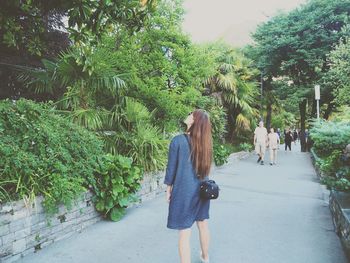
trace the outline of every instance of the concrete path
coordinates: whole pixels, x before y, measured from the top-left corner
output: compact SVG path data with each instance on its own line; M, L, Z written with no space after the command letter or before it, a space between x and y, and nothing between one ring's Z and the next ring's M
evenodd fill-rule
M299 147L291 152L279 151L277 166L269 166L267 157L265 166L257 165L255 155L240 161L234 161L214 171L212 176L222 188L219 200L212 201L210 213L211 244L210 253L211 263L347 263L339 240L334 231L331 216L327 205L324 201L322 190L318 182L308 154L299 152ZM163 194L154 200L147 202L136 208L132 208L120 223L100 222L90 227L81 233L47 247L37 253L26 257L17 262L28 263L168 263L179 263L177 251L177 231L166 229L167 205ZM192 263L198 263L199 246L197 229L194 225L192 235Z

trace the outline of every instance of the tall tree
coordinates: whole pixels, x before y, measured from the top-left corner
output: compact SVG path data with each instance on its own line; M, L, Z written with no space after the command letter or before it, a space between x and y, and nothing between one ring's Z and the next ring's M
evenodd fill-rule
M304 5L287 14L281 14L273 18L269 21L259 26L257 31L252 35L256 42L257 53L260 61L259 63L264 66L264 70L274 77L288 76L290 80L298 88L294 95L299 97L299 104L301 131L302 135L304 135L307 116L307 107L308 101L312 101L313 87L319 80L324 72L328 71L327 56L335 43L337 43L342 36L341 29L345 24L350 13L350 1L338 0L327 1L325 0L311 0ZM301 150L306 151L305 137L301 135Z
M226 109L228 120L228 136L230 140L234 140L240 132L250 129L252 122L257 115L257 113L253 106L254 106L254 99L257 92L257 84L254 80L256 74L258 73L252 65L252 62L244 56L242 52L234 49L225 44L220 43L216 43L208 47L215 54L217 66L215 74L214 74L208 78L205 85L213 97L219 98L218 100Z

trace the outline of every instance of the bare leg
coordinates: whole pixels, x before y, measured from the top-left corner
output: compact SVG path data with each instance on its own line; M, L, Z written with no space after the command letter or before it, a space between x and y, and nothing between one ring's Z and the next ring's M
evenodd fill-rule
M180 230L179 233L179 248L180 262L183 263L191 263L190 241L191 231L191 230L189 227L188 229Z
M202 221L197 221L197 226L199 230L200 244L201 245L202 257L204 260L208 260L209 256L208 254L209 246L210 235L209 230L207 219Z

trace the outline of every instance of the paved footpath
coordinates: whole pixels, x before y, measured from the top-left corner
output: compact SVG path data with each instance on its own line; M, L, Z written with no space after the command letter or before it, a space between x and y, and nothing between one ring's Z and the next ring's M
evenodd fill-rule
M255 155L240 161L233 161L213 172L213 177L221 187L220 198L211 203L211 213L210 226L212 239L210 251L211 263L347 263L339 239L335 234L329 209L323 198L323 192L318 182L308 154L299 152L299 147L291 152L279 151L278 164L274 166L257 164ZM128 214L119 222L100 222L69 238L58 242L36 253L18 261L24 263L153 263L179 263L177 252L177 231L166 229L167 205L163 194L157 198L129 210ZM198 263L199 246L197 229L193 226L192 243L192 263Z

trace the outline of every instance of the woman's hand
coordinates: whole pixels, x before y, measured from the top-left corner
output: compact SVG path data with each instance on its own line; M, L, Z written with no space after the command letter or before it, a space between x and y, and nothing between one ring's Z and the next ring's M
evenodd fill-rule
M172 186L169 186L168 184L166 191L166 200L169 204L171 197Z

